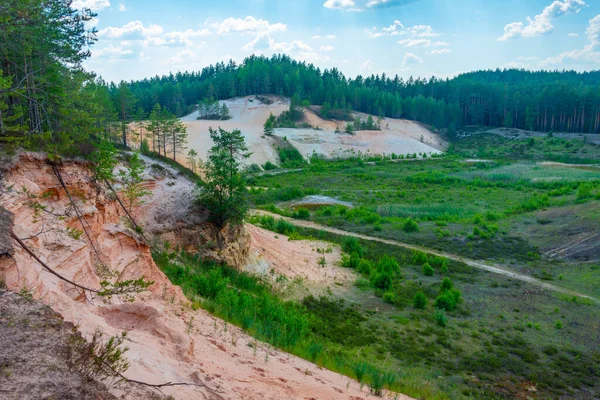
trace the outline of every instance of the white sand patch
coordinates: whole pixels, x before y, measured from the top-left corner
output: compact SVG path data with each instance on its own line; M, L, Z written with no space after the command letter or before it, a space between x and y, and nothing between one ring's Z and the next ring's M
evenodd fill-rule
M387 118L382 119L382 131L360 131L352 135L334 133L337 126L342 132L346 122L323 120L311 110L305 110L305 121L318 129L291 129L283 128L274 130L277 136L286 137L307 158L314 152L328 156L340 156L347 152L354 152L391 155L393 153L403 155L416 153L439 154L447 147L447 143L438 135L433 133L419 124L411 121ZM196 150L203 160L212 145L208 129L220 127L227 130L240 129L252 154L246 164L255 163L261 165L268 161L278 163L278 156L269 138L263 136L263 124L272 112L276 116L289 109L289 99L274 96L268 97L275 102L269 105L262 103L253 96L223 101L230 110L231 119L226 121L215 121L197 120L198 113L196 112L182 118L188 130L188 148ZM365 120L368 114L354 113Z

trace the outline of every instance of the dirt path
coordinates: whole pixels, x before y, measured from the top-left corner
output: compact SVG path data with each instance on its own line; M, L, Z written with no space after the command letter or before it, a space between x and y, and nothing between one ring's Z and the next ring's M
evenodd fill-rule
M542 281L533 277L508 270L503 267L496 265L473 260L456 255L434 250L424 247L401 242L347 231L322 225L309 221L297 220L261 210L252 210L252 213L259 215L269 215L274 217L283 219L297 226L314 229L321 230L335 234L355 237L361 239L379 242L408 249L421 251L455 261L460 262L475 268L494 273L536 285L545 289L573 296L589 299L600 305L600 300L594 297L587 295Z

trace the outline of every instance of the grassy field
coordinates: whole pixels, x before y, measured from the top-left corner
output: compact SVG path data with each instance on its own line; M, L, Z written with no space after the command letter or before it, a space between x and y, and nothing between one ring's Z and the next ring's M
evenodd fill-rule
M269 216L255 216L249 222L291 238L313 238L339 244L343 250L342 267L353 269L357 279L347 298L338 298L331 292L326 297L295 300L255 276L223 266L207 264L185 253L155 253L155 261L173 282L181 286L195 304L240 327L261 340L363 382L373 394L386 388L424 399L600 398L600 307L592 301L548 291L531 284L467 266L462 263L374 241L360 240L297 226ZM600 233L600 173L595 168L537 164L548 160L557 161L563 149L548 138L536 138L533 147L527 143L519 156L512 148L522 149L518 143L508 144L494 137L488 140L501 142L506 154L485 154L485 162L466 159L484 157L477 149L483 139L473 138L455 143L448 157L431 159L373 160L354 159L327 161L316 158L296 171L279 174L249 176L252 205L290 217L309 220L343 230L406 242L476 259L491 260L508 268L600 299L600 252L595 235ZM325 203L294 205L294 200L317 194L352 203L352 207ZM596 147L582 143L568 161L581 165Z
M254 206L291 217L309 220L348 231L420 245L475 259L489 260L514 270L600 299L600 246L600 182L600 169L589 163L598 161L599 147L576 140L540 138L519 141L493 136L471 138L454 143L448 157L422 160L349 160L327 161L315 159L300 172L250 177ZM415 255L395 247L373 242L363 242L364 256L360 257L348 250L344 265L355 269L360 276L356 285L365 292L365 301L354 306L366 316L368 329L381 338L360 352L372 363L391 363L400 371L410 371L412 378L433 384L438 394L449 397L508 398L598 397L600 370L600 330L599 307L592 303L544 291L528 284L470 268L464 265L436 259L415 259ZM444 328L438 323L444 319L434 309L446 276L462 295L457 307L444 311L449 323ZM296 237L307 236L343 243L343 238L326 233L297 228L285 228L285 224L257 219L255 224ZM351 203L353 207L322 204L294 206L294 200L314 193ZM400 269L391 272L391 285L381 276L380 257L385 254L397 260ZM417 293L423 293L428 301L425 309L417 309L414 304ZM375 293L382 304L374 305L366 293ZM424 263L431 265L433 272L425 270Z

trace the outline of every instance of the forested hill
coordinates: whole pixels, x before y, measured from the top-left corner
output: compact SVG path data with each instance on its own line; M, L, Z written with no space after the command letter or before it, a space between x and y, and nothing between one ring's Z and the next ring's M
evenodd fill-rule
M180 73L111 86L111 93L118 98L118 92L131 90L139 106L147 114L157 102L179 116L189 111L201 100L212 97L219 99L258 94L298 95L309 103L319 105L327 102L331 108L347 108L372 114L420 121L438 128L448 128L450 134L463 125L502 126L544 131L600 132L600 71L581 73L566 71L487 70L463 74L451 79L403 79L384 75L359 76L354 79L347 78L337 69L321 70L313 65L296 61L284 55L278 55L271 58L252 56L239 65L219 63L205 68L201 71Z

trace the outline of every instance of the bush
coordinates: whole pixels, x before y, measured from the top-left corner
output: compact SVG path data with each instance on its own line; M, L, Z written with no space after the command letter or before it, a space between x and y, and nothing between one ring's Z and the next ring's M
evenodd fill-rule
M294 225L282 219L279 219L276 224L275 227L275 231L278 233L286 235L290 235L292 233L296 230Z
M448 320L448 319L445 314L445 310L436 308L434 310L434 319L437 324L438 325L443 327L447 326Z
M358 382L361 383L363 382L363 379L369 367L367 363L363 362L359 362L353 365L353 371L355 375Z
M394 304L395 302L396 297L394 293L389 291L384 293L383 298L384 302L388 303L389 304Z
M371 277L371 281L374 287L383 290L387 290L391 288L393 282L392 277L389 273L385 272L374 272Z
M370 276L374 268L373 263L370 261L366 259L363 258L359 260L359 261L357 269L361 274L364 274Z
M415 296L413 300L413 304L414 308L419 309L424 309L426 308L428 304L428 300L426 296L423 292L419 291Z
M266 171L268 171L278 169L278 166L270 161L268 161L263 165L263 169Z
M446 274L449 272L448 265L448 263L446 259L443 260L441 268L441 273Z
M415 221L410 218L408 219L407 219L403 225L403 231L407 233L417 232L419 229L418 225Z
M306 209L302 208L294 212L292 216L294 219L307 220L310 218L310 212Z
M400 267L395 257L386 254L381 258L379 260L377 264L377 270L381 272L387 272L391 274L399 273Z
M459 291L455 290L450 290L442 292L436 299L435 304L436 309L442 309L447 311L451 311L455 309L460 301L461 295Z
M413 250L412 253L412 260L413 264L417 265L421 265L427 263L428 259L426 253L423 252L418 250Z
M427 263L426 262L423 266L423 274L426 276L432 276L436 273L435 272L432 266Z
M453 285L452 281L448 278L447 277L443 279L442 282L440 290L442 292L446 291L451 290L453 289Z
M558 320L555 323L555 328L557 329L561 329L563 328L563 324L562 321Z
M342 243L342 250L349 254L356 253L360 259L364 256L364 249L361 245L359 239L352 237L348 236L343 238Z
M359 267L361 259L357 253L353 251L350 255L344 254L342 257L342 266L346 268L349 268L356 269Z
M578 187L577 192L577 198L578 200L582 200L587 199L593 197L592 191L593 187L590 183L583 183Z

